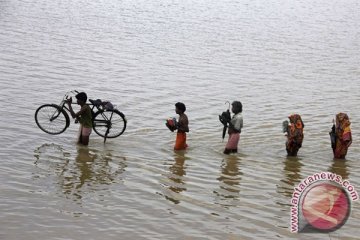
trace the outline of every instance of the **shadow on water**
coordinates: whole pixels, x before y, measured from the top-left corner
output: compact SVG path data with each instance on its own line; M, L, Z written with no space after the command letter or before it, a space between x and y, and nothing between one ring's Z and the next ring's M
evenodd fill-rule
M216 197L216 202L222 206L227 207L235 206L238 205L233 202L238 200L240 196L240 187L241 175L244 175L240 170L241 160L238 154L235 155L226 155L221 163L221 170L220 175L217 179L219 182L219 189L214 191Z
M303 165L301 162L301 158L297 156L293 157L287 156L284 162L284 166L283 171L284 178L280 181L285 184L280 184L278 187L278 191L282 194L287 197L291 197L293 193L294 189L295 186L302 180L301 173L301 168Z
M34 155L36 159L35 163L36 171L34 174L34 179L36 179L45 185L53 185L40 191L44 191L49 188L52 189L56 186L60 187L60 192L67 198L77 201L81 200L87 194L96 192L98 190L104 190L104 186L112 183L121 181L121 174L125 171L126 165L125 158L121 157L113 156L111 152L89 148L84 146L76 146L76 156L73 158L71 153L67 153L61 146L53 144L44 144L36 149Z
M176 198L177 194L179 194L184 191L186 191L186 182L184 181L184 177L186 174L186 169L185 160L187 159L185 155L185 151L179 151L174 153L174 162L169 168L169 172L167 175L169 181L169 185L166 187L172 192L168 192L171 194L166 194L164 195L166 199L174 203L175 204L179 204L180 200Z

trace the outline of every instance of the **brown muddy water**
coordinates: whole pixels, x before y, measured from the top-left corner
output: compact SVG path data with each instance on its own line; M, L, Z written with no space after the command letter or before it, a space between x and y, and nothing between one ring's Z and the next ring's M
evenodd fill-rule
M330 234L290 234L290 202L293 189L302 179L317 172L333 171L360 188L360 150L359 146L360 118L360 68L360 5L358 1L268 1L204 0L170 1L112 0L88 1L0 0L0 116L1 120L0 205L0 239L228 239L359 239L360 209L358 202L354 202L349 220L341 229ZM38 106L47 103L59 103L65 92L74 89L86 91L90 98L110 99L128 118L128 126L124 134L103 144L102 139L93 133L88 147L76 146L75 141L78 126L73 122L63 134L54 137L41 131L35 124L34 113ZM225 110L227 101L240 100L244 106L244 127L237 155L226 156L221 153L225 144L221 138L222 126L218 120L218 114ZM328 134L335 114L340 111L347 112L352 120L353 142L346 161L333 160ZM175 154L172 149L175 137L164 125L166 118L175 116L174 105L178 101L185 102L190 123L189 150ZM287 158L281 128L282 121L293 112L302 114L305 125L305 140L297 158Z

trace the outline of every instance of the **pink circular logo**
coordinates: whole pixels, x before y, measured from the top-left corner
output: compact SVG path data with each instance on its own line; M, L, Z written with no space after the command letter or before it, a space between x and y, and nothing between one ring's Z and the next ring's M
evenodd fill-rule
M347 220L350 213L351 206L350 205L350 201L348 196L344 189L339 186L334 185L330 183L321 183L314 186L307 192L302 201L302 209L303 215L307 222L314 228L320 231L329 232L334 231L344 225Z

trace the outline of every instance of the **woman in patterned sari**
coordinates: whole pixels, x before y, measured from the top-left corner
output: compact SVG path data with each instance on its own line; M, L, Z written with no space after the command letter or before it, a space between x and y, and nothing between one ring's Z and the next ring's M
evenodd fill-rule
M350 123L348 115L345 113L337 113L335 122L333 125L332 130L330 133L331 142L333 150L334 156L334 158L339 159L345 159L348 149L352 142L352 138L351 134Z
M297 156L298 151L302 146L302 144L304 136L303 132L304 124L302 120L300 115L296 114L293 114L288 117L290 121L285 121L283 124L285 134L286 133L287 138L286 145L286 149L289 157L290 156Z

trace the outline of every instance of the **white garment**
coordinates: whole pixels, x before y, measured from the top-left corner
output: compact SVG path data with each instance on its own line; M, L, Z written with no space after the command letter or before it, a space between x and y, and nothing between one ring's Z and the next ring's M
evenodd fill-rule
M239 114L234 115L231 120L231 124L233 125L235 130L239 131L241 134L241 130L243 127L243 117L241 113L237 113Z

